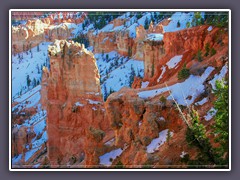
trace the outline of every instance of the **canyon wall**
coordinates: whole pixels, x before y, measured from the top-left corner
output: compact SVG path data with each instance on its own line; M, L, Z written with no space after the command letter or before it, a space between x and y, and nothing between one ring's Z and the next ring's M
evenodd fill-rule
M63 40L69 38L71 35L72 29L68 29L70 28L65 24L63 23L74 23L78 24L84 21L84 16L79 16L81 17L73 19L70 15L67 16L64 12L63 14L63 18L60 18L58 13L55 15L59 18L54 18L54 15L50 15L50 16L45 18L31 19L27 20L26 24L24 25L12 26L12 48L13 54L21 52L26 51L36 46L42 42L47 41L53 41L56 39Z
M143 46L144 54L144 79L148 79L154 76L155 72L156 72L156 68L159 64L159 61L165 54L163 43L163 41L162 40L158 41L153 41L147 40L145 41L144 42L144 48Z
M197 54L200 50L202 59L206 59L210 62L215 58L218 67L222 65L221 60L221 55L228 53L228 36L225 31L215 27L210 31L208 30L209 26L207 25L203 25L201 26L194 27L174 32L166 32L163 34L163 38L162 42L151 41L149 40L144 42L144 80L150 82L149 85L150 86L156 85L157 83L161 83L173 76L183 67L184 63L186 63L188 67L192 66L193 60L197 60ZM172 58L178 55L182 55L182 60L176 68L170 69L165 64ZM165 66L168 73L165 73L161 79L161 81L158 81L159 76L161 75L163 66ZM214 57L210 57L210 49L215 49L217 53ZM209 47L209 53L208 57L205 56L207 44ZM215 66L214 64L211 65Z

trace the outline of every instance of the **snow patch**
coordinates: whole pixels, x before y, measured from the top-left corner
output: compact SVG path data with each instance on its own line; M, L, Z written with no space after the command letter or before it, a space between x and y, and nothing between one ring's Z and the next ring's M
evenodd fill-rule
M149 81L145 81L147 82L142 82L141 84L141 88L145 88L149 85Z
M164 117L160 117L159 120L160 121L165 121L165 118Z
M101 104L101 102L100 101L96 101L89 99L87 99L90 105L91 104Z
M187 153L183 151L182 152L180 156L181 158L185 158L183 157L188 154L189 153Z
M168 129L164 130L159 133L159 137L152 140L151 142L147 147L147 153L153 153L157 150L158 150L160 146L164 144L166 142L167 138ZM170 132L170 136L173 136L173 132Z
M160 82L161 78L162 80L163 75L166 71L166 67L164 66L162 66L161 70L162 68L162 70L161 74L157 80L157 82Z
M12 159L12 163L13 165L19 162L22 158L22 154L20 154L18 155L13 158Z
M113 138L111 139L104 144L110 146L111 145L115 142L115 138Z
M123 151L120 147L119 149L113 150L110 152L103 155L99 157L100 161L100 164L105 166L109 166L113 163L110 161L110 157L111 158L113 162L114 158L115 160L117 156L120 156Z
M170 69L175 68L173 67L177 67L176 66L182 59L182 55L177 55L179 56L174 56L174 57L170 59L170 62L169 60L167 64L166 64L169 68Z
M167 26L163 26L164 32L172 32L181 30L187 28L187 23L189 22L191 23L194 16L194 12L185 13L181 12L177 12L173 14L170 19L171 20ZM179 21L180 25L178 28L177 26Z
M173 98L181 105L189 105L193 103L194 101L198 96L199 95L204 92L204 88L205 89L203 84L207 78L211 73L214 69L213 67L208 67L205 71L201 76L198 76L190 75L190 77L183 82L175 84L171 86L158 89L155 89L146 91L142 91L138 93L138 96L143 99L151 98L161 94L169 90L171 91L171 96L168 96L167 100L171 100L173 95ZM191 99L186 97L190 97L191 95Z
M214 78L210 81L209 82L212 86L213 89L217 88L215 86L217 80L220 80L224 78L228 71L227 65L224 65L221 70L219 74L215 74Z
M25 153L25 162L27 162L37 151L41 149L41 147L37 147L39 148L32 149L29 151Z
M206 103L207 101L208 103L208 97L203 98L201 101L199 101L194 104L198 106L199 104L200 106Z
M213 27L212 29L212 26L209 26L207 30L210 31L212 31Z
M151 34L147 34L147 36L146 40L157 41L162 41L163 39L163 34L159 33L149 33Z
M205 120L208 121L212 119L216 114L217 110L212 107L207 113L208 114L204 116Z
M83 106L85 105L80 103L81 102L76 102L75 105L78 106L84 107Z

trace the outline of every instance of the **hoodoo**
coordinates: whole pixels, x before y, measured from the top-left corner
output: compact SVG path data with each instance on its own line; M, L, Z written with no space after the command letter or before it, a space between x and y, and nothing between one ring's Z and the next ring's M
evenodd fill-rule
M94 158L92 156L96 155L95 149L95 145L92 147L88 147L96 143L96 144L101 143L101 138L102 134L101 133L97 143L95 139L90 140L91 136L88 134L100 132L105 133L100 129L106 129L106 125L104 125L103 103L100 88L99 75L95 59L93 54L85 49L84 46L78 43L63 41L55 41L54 45L49 46L48 52L50 57L50 69L49 73L47 95L48 103L47 108L48 114L47 118L48 146L48 155L51 165L54 166L64 165L73 158L80 161L79 164L84 159L86 164L94 164L98 162L92 162ZM88 153L90 149L92 149L91 153ZM86 147L89 150L86 152Z

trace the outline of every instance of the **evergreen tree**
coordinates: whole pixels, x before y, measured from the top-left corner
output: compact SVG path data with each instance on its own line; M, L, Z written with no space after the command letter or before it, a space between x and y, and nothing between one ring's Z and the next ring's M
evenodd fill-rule
M216 81L215 89L213 90L214 94L217 98L217 99L214 103L214 107L216 110L215 120L215 124L213 126L215 136L216 134L215 142L217 142L221 145L219 147L215 148L216 157L218 157L218 160L219 164L224 164L228 161L229 145L229 96L229 92L228 83L223 80L219 81Z
M36 87L37 83L36 79L34 77L33 82L33 87Z
M177 27L180 27L180 22L178 20L177 25Z
M103 95L103 96L105 102L108 96L107 88L106 87L106 83L104 83L103 88L103 92L104 90Z
M149 23L150 23L148 19L149 18L146 18L144 24L144 28L147 30L149 27Z
M178 74L178 78L179 80L188 78L190 75L190 70L186 68L186 63L184 63L184 65L182 69L180 70Z
M168 129L167 133L167 137L166 140L169 146L169 142L171 138L171 133L169 129Z
M208 42L205 46L205 50L206 50L205 56L208 56L209 55L210 47L208 46L210 46Z
M37 46L37 52L41 51L40 50L39 43Z
M28 74L26 78L27 79L27 83L28 89L31 83L31 81L29 76Z

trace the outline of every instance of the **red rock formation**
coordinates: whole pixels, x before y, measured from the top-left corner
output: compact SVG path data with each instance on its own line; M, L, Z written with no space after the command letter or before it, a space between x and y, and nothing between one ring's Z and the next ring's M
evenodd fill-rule
M49 41L54 41L55 39L62 40L66 39L71 36L71 31L72 30L68 29L67 25L64 24L60 26L56 26L54 25L50 26L47 28L45 28L45 34L48 38Z
M161 80L162 83L167 79L171 77L179 71L184 63L190 64L186 66L191 67L191 60L193 60L199 49L202 53L203 59L206 51L205 47L208 43L210 48L215 48L218 53L213 57L209 57L207 58L209 62L214 61L214 57L220 64L219 58L215 58L221 54L222 55L227 53L228 45L228 37L225 32L216 27L211 31L206 30L210 26L204 25L173 32L168 32L164 34L162 45L158 45L151 41L146 41L144 49L145 54L144 59L145 66L144 71L145 71L144 76L144 80L149 80L150 82L149 86L156 84L157 80L161 73L161 67L167 63L171 58L177 55L183 55L184 61L180 61L178 68L174 69L175 70L168 71L167 76L165 75ZM222 43L222 45L219 44L220 40ZM218 65L221 66L221 64Z
M143 26L141 25L137 27L136 28L136 38L134 40L133 49L132 47L133 51L132 49L133 58L139 60L144 60L144 42L143 42L146 37L147 33Z
M14 26L12 28L12 49L13 53L16 53L20 52L25 51L36 46L40 43L44 41L55 41L53 40L58 39L60 40L70 38L72 29L68 29L67 25L64 24L60 25L56 25L65 22L79 23L83 21L85 19L82 17L78 18L73 21L68 19L64 20L60 20L60 22L56 24L55 25L55 21L51 16L47 18L37 19L32 19L27 21L26 25Z
M26 150L26 146L27 144L31 144L31 141L36 135L33 130L34 129L30 129L24 126L21 126L19 129L17 126L13 128L12 133L12 156L15 156L20 154L24 154Z
M12 27L12 49L13 53L15 53L25 51L33 47L34 47L43 41L45 41L45 37L44 30L45 24L40 20L29 20L26 25L24 28L24 26Z
M150 78L153 77L156 71L156 67L159 65L159 61L165 54L164 50L163 43L162 41L151 41L147 40L145 41L144 42L144 78L145 80Z
M42 109L47 110L47 103L48 101L47 96L48 86L49 70L45 67L44 66L42 70L42 74L41 89L41 97L40 102L42 106Z
M126 19L121 19L117 18L115 19L111 22L114 26L115 27L119 26L124 25L124 24L126 21Z
M141 88L142 80L142 78L136 77L134 77L134 80L131 87L134 89Z
M116 38L116 34L113 32L100 32L99 34L95 35L93 35L93 32L89 32L91 33L88 33L88 37L90 45L91 46L93 46L94 52L95 53L106 53L110 52L114 50L116 50L116 42L115 44Z
M128 168L141 168L143 164L146 164L151 157L147 154L146 150L146 146L150 144L151 140L157 137L159 132L165 129L169 128L172 130L177 131L183 124L182 120L179 117L177 112L175 112L175 109L172 109L172 105L168 106L164 106L159 100L159 98L145 101L137 96L137 91L130 89L123 88L118 92L111 94L108 98L105 104L106 111L107 117L110 121L111 125L115 132L115 146L120 147L125 150L124 151L119 159L114 162L116 163L120 160ZM161 118L165 118L165 120L161 120ZM168 114L175 114L171 115Z
M116 32L116 38L117 50L119 54L123 56L127 56L131 57L133 53L132 51L133 43L133 39L129 37L129 33L126 31L119 31L121 32Z
M61 164L66 164L72 158L77 160L84 159L86 167L98 164L98 148L102 142L104 134L102 130L106 130L108 128L108 124L104 117L104 113L103 102L100 90L99 77L96 61L93 54L85 49L84 46L77 43L69 43L65 41L56 41L54 45L49 47L49 51L51 67L48 82L48 105L47 130L49 139L48 142L48 155L50 162L53 167L57 166Z

